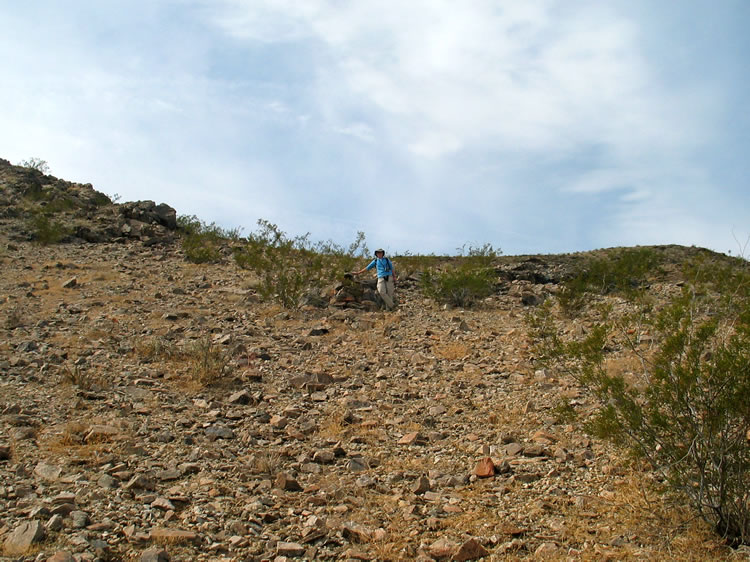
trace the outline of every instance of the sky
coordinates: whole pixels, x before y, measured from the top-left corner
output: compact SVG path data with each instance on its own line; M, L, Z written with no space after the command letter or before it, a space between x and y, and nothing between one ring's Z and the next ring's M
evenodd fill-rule
M349 245L362 230L371 248L383 247L390 253L455 254L461 248L490 244L507 255L572 252L607 247L675 243L740 254L750 236L750 7L748 0L606 0L346 0L27 0L0 0L2 83L0 90L0 157L15 163L33 157L47 161L53 176L94 185L95 189L127 201L147 199L171 204L179 213L250 233L263 218L288 233Z

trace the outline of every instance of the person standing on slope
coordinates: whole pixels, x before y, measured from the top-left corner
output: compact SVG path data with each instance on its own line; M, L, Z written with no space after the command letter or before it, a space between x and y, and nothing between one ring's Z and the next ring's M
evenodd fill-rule
M395 272L391 260L385 257L385 253L383 249L379 249L375 251L375 258L364 268L352 274L359 275L370 269L376 268L377 274L377 290L384 302L387 310L394 309L395 280L396 280Z

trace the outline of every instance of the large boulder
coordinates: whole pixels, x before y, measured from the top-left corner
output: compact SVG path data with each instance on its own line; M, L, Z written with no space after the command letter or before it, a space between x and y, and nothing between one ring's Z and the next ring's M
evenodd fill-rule
M154 224L163 226L170 230L176 230L177 226L177 217L175 209L164 203L157 205L152 201L148 200L124 203L119 206L120 214L127 219L148 224Z

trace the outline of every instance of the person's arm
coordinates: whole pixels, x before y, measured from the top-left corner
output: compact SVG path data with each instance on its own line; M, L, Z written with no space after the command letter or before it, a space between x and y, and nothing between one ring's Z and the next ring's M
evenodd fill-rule
M359 275L370 269L371 269L375 266L376 260L374 260L371 262L365 267L358 271L354 272L353 271L353 275Z

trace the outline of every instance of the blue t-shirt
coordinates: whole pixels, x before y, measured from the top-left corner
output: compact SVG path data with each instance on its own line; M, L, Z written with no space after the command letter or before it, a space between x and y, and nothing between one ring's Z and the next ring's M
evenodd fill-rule
M366 267L367 271L377 266L377 277L380 278L388 276L393 274L393 267L391 261L386 257L381 258L376 258Z

